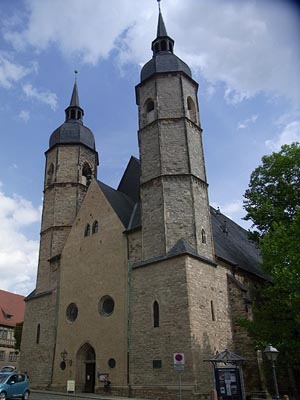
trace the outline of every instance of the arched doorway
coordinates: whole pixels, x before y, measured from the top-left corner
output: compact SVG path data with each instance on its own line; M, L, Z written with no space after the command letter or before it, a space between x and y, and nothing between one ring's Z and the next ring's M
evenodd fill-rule
M95 364L96 357L95 356L95 350L90 344L86 343L78 350L76 357L77 373L77 379L78 387L81 387L84 392L94 393L95 385L95 373L96 369Z

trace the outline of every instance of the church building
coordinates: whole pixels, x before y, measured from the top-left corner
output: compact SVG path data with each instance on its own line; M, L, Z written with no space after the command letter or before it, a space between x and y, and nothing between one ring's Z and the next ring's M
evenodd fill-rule
M136 87L139 124L138 136L139 158L131 157L116 190L97 179L98 155L92 131L83 124L84 110L80 104L76 80L69 105L65 111L65 122L51 134L46 157L41 235L36 288L26 299L26 309L22 340L20 368L29 372L31 387L66 391L68 381L75 381L76 392L103 393L103 381L107 376L112 384L112 393L116 395L150 398L177 399L179 372L174 367L174 353L184 354L184 371L180 373L183 399L207 399L214 387L213 368L206 360L227 349L246 359L243 368L246 393L261 391L256 351L246 333L238 326L238 317L251 318L251 287L265 279L259 268L260 256L256 246L248 240L247 231L209 205L198 98L198 86L188 65L174 54L174 41L167 33L162 14L159 10L157 35L152 44L153 57L141 70L140 82Z

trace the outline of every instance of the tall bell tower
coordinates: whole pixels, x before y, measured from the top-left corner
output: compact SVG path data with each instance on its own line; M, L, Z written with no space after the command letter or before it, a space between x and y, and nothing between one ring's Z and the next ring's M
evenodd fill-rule
M174 40L168 36L160 8L159 10L157 37L152 43L153 58L143 68L141 72L141 82L136 88L136 98L139 109L139 145L141 165L142 240L143 252L143 259L165 255L175 244L179 239L183 239L192 246L197 253L208 258L213 259L213 248L206 175L202 143L202 136L197 95L198 85L192 78L190 68L173 53Z
M51 134L49 142L49 149L45 152L46 160L44 182L44 194L38 267L36 288L26 299L26 310L22 338L22 348L20 364L20 369L28 371L29 375L34 377L35 384L42 385L48 385L52 382L57 323L58 303L60 284L60 264L61 254L67 237L84 198L91 180L97 176L98 155L95 146L94 136L90 129L83 125L84 110L80 107L77 84L75 79L70 105L65 109L65 122ZM76 269L76 264L74 264L74 272Z

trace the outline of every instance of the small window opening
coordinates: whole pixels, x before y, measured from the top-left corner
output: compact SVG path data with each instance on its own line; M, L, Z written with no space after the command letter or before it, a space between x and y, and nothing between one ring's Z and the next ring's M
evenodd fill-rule
M77 114L77 119L80 120L81 118L81 111L78 111Z
M159 51L159 43L156 43L155 46L155 52L158 53Z
M191 97L188 97L187 100L188 115L191 120L195 123L197 122L196 111L195 103L194 102Z
M169 44L169 48L170 52L173 52L173 46L171 42Z
M166 51L167 49L167 45L166 41L162 41L161 44L161 49L162 51Z
M160 360L153 360L153 369L157 369L162 368L162 361Z
M211 309L211 313L212 321L215 321L215 317L214 306L213 301L210 302Z
M82 172L82 183L88 186L89 186L90 183L92 178L92 171L88 163L86 163L83 165Z
M206 244L206 234L204 229L203 228L201 232L202 242L204 244Z
M47 174L47 185L49 185L53 183L54 170L54 166L53 163L51 163L48 169Z
M75 110L71 110L71 119L75 119Z
M84 236L86 237L90 235L90 226L91 225L87 224L85 229Z
M154 110L154 102L152 100L148 100L146 105L146 109L147 113L148 113Z
M153 304L153 315L154 327L159 327L159 305L157 301L156 300Z
M40 340L40 324L37 325L36 338L36 344L39 344Z
M98 221L94 221L92 228L92 234L94 234L98 232Z

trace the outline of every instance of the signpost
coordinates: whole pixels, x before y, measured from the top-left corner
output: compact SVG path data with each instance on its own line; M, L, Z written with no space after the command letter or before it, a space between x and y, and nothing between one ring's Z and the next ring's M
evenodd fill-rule
M174 368L179 374L179 400L181 400L181 374L184 370L185 362L185 358L183 353L174 353L173 356Z

